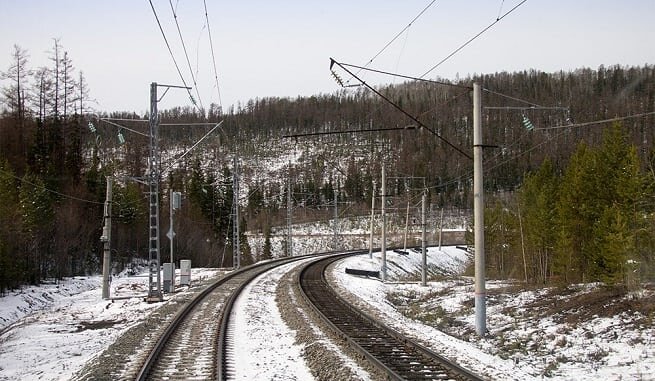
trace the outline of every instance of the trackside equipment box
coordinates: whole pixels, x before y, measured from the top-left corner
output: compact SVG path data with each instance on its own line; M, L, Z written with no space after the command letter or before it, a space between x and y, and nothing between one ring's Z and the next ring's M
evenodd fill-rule
M183 286L183 285L190 286L191 280L191 260L180 260L180 285Z

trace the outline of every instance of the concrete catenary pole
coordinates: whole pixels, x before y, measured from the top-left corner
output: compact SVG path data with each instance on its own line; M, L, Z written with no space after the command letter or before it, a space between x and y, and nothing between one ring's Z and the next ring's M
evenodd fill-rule
M485 270L484 229L484 202L483 179L483 169L482 165L483 157L483 144L481 123L482 119L481 111L482 107L480 83L473 83L473 123L474 131L473 135L474 151L474 234L475 256L475 323L476 333L480 336L484 336L486 332L486 305Z
M169 204L170 208L169 219L170 217L169 223L169 227L168 237L170 241L170 259L171 267L174 263L174 236L175 234L173 226L174 219L173 214L174 216L174 193L171 188L169 191Z
M442 247L442 239L443 227L443 223L444 207L442 207L441 210L440 214L439 233L439 251L441 251Z
M106 189L106 198L104 206L104 214L103 218L104 220L103 233L100 240L103 242L103 272L102 295L102 299L110 299L110 293L111 247L111 225L112 191L112 178L107 176L106 181L107 184Z
M370 229L369 250L369 259L372 259L372 255L374 243L373 244L374 230L374 219L375 213L374 215L375 208L376 184L374 180L373 182L373 190L371 200L372 198L371 205L371 216Z
M338 193L336 189L334 191L334 219L333 224L334 242L333 246L335 251L339 249L339 244L338 246L339 241L338 236L338 224L337 226L338 218Z
M381 182L382 180L381 191L381 208L382 230L382 235L381 250L382 260L381 271L382 281L386 281L387 275L386 249L386 216L385 212L386 196L386 186L385 167L383 163L382 167Z
M289 162L289 167L287 187L287 247L287 256L293 256L293 248L292 229L291 225L292 215L292 208L291 210L292 202L292 196L291 191L292 193L291 178L291 162Z
M422 279L421 283L423 287L427 285L427 268L426 247L426 225L427 227L426 218L426 211L427 197L427 193L424 191L422 195L422 245Z

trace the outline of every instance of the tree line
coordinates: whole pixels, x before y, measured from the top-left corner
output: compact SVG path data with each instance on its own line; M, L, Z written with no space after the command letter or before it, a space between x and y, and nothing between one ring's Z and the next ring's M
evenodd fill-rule
M559 170L550 159L546 159L539 168L527 174L521 187L510 197L495 197L487 209L485 217L486 241L488 245L487 258L492 277L522 279L526 282L540 284L584 282L600 282L633 286L643 280L653 280L652 272L655 261L653 253L655 243L653 189L655 183L652 158L644 163L639 159L636 146L630 143L624 128L619 123L604 129L601 143L595 147L580 141L567 165Z
M541 105L566 107L569 111L526 109L520 112L489 108L483 111L485 143L495 147L485 151L485 190L498 195L489 212L489 263L492 273L537 281L615 279L628 276L626 263L639 264L642 273L647 267L651 235L646 222L650 217L649 182L654 116L624 120L620 135L603 136L605 128L577 128L542 131L538 129L652 111L655 101L655 69L648 65L641 67L614 66L555 73L531 71L493 74L457 80L458 86L480 81L485 89L483 104L491 107L516 106L514 98ZM472 163L426 131L346 133L354 129L405 127L412 122L365 88L297 98L259 98L222 110L214 104L207 111L184 106L161 111L161 120L173 123L191 123L224 120L224 133L173 167L162 179L162 221L168 221L167 190L182 191L189 205L176 213L176 258L189 258L201 266L232 266L232 226L239 223L244 262L255 261L243 232L260 231L270 237L272 227L283 224L287 206L287 177L291 179L292 204L297 219L328 219L335 194L339 203L348 203L348 213L365 214L373 196L372 181L379 185L382 162L390 178L388 194L399 196L414 191L415 186L401 177L423 177L432 205L470 209ZM74 69L71 58L58 40L54 40L49 67L30 69L28 53L16 45L9 67L3 72L0 124L0 290L47 279L98 271L103 206L107 176L115 176L112 247L117 261L129 263L131 257L147 257L147 206L144 185L125 179L146 173L147 139L133 134L123 146L115 139L117 130L90 117L92 100L82 72ZM459 88L409 82L379 87L379 91L464 151L472 146L471 94ZM606 176L613 176L612 185L628 181L626 175L597 175L613 155L631 159L639 172L636 195L617 185L605 186ZM249 163L284 157L293 147L306 149L296 164L271 177L249 180ZM195 141L207 131L191 127L161 129L161 149L170 153ZM233 221L232 168L228 159L237 153L242 161L243 181L250 182L248 196L239 200L243 211L240 221ZM588 197L586 191L604 193L602 202L590 198L583 209L568 210L574 198ZM133 112L95 113L104 116L131 119L148 119ZM295 140L282 136L314 132L345 132ZM629 259L609 253L620 250L625 243L632 251ZM603 236L602 231L615 232L603 241L586 241L579 237ZM520 122L525 115L538 127L528 132ZM162 254L168 251L168 240L162 238ZM270 238L261 256L270 256ZM615 152L604 146L614 141Z

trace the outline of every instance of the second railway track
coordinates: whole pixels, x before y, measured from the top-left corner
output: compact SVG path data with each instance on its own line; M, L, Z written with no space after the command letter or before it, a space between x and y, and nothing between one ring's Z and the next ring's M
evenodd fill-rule
M200 379L205 380L216 379L220 380L227 379L228 373L227 365L224 360L227 324L231 306L239 293L250 281L259 275L276 267L301 259L306 257L296 257L272 261L244 268L228 275L214 283L197 296L176 315L160 337L141 367L136 380L179 380Z
M229 348L228 321L232 306L240 292L256 277L276 267L307 258L306 256L281 259L247 267L232 273L217 281L202 292L178 312L148 355L137 376L136 380L187 380L191 379L214 380L226 380L230 378L231 364L226 361ZM313 261L300 271L299 281L303 297L311 304L330 327L391 380L481 380L483 379L420 345L356 309L336 294L327 283L324 273L328 265L338 259L354 253L350 252Z
M303 295L313 306L326 323L340 336L346 340L352 347L363 355L390 380L483 380L480 376L476 375L453 362L422 346L371 317L359 311L339 296L330 286L325 278L325 271L328 265L337 259L333 257L315 261L304 267L299 276L299 280Z

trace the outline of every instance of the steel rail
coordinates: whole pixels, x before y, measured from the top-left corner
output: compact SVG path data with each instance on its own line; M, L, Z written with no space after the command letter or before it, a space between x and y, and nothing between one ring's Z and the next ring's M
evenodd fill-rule
M238 294L249 282L262 273L279 266L306 258L316 256L316 253L311 255L294 257L290 258L286 257L273 260L244 267L227 275L213 283L198 294L181 309L176 314L160 336L158 338L153 348L148 355L144 363L141 367L135 379L139 381L146 381L171 337L186 318L190 315L194 308L200 304L206 297L223 285L241 275L250 271L255 270L254 275L249 276L230 296L228 300L232 305ZM229 317L229 310L226 314L224 305L220 326L227 325L227 321ZM223 360L220 355L215 363L221 364ZM224 340L219 336L219 343ZM220 333L224 334L225 330L221 329ZM221 371L215 370L215 375ZM221 356L226 352L222 351Z
M298 276L298 281L301 286L301 295L312 307L333 332L344 339L349 345L366 358L377 368L386 375L390 380L425 379L418 376L411 378L402 375L402 368L409 364L403 364L403 359L397 359L392 365L389 360L379 358L370 350L366 349L358 339L352 337L335 323L319 306L320 303L315 300L315 294L310 288L320 287L319 292L325 292L335 301L330 304L334 310L336 304L341 304L347 308L349 313L354 314L371 327L360 327L359 332L378 330L392 338L405 347L410 347L424 357L433 360L461 379L479 381L484 380L481 376L477 375L420 344L361 311L345 300L330 287L325 277L325 270L333 262L340 259L340 256L317 260L305 265ZM320 285L315 282L311 283L307 278L307 274L312 271L316 271L316 267L320 267ZM384 338L378 338L377 345L381 347L385 345ZM356 322L347 322L345 326L353 326ZM341 314L340 319L347 318ZM358 253L349 253L353 255Z

